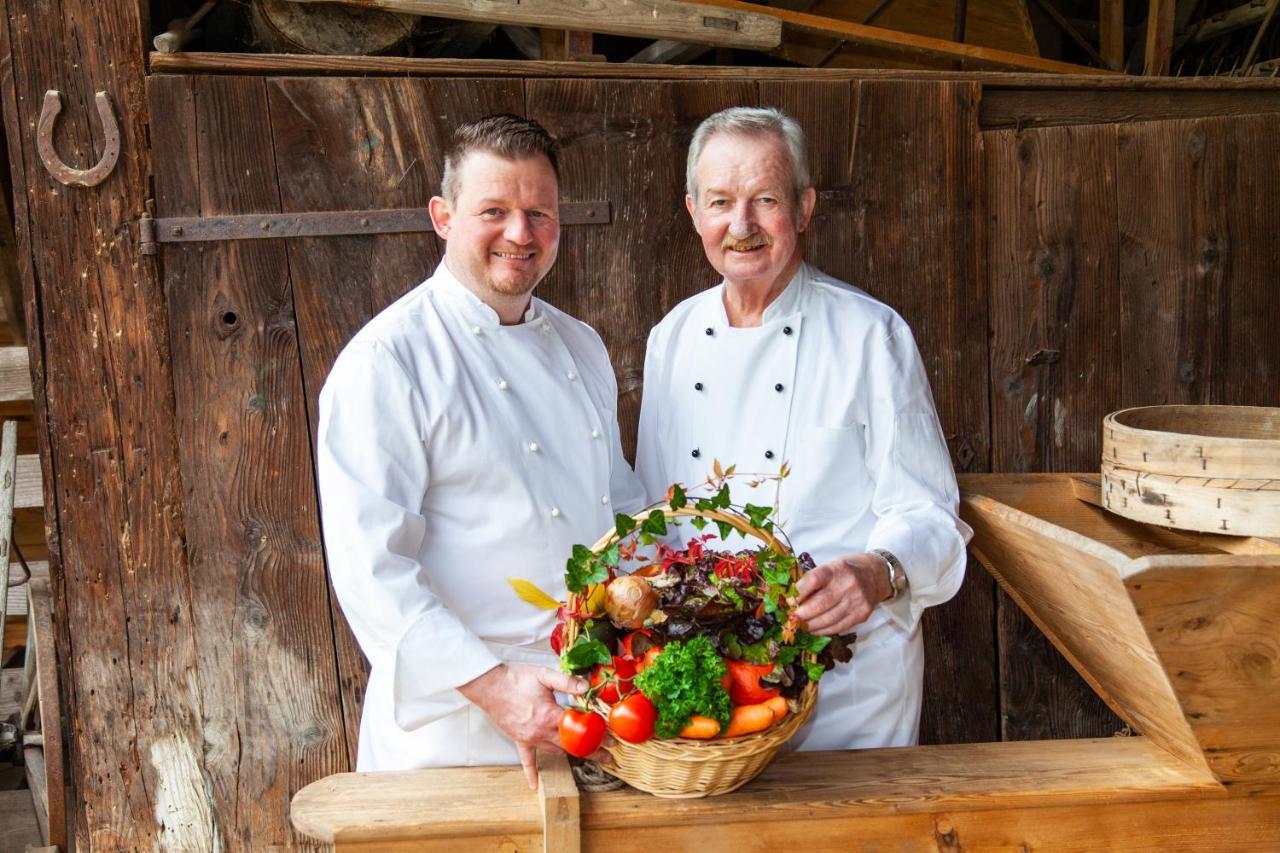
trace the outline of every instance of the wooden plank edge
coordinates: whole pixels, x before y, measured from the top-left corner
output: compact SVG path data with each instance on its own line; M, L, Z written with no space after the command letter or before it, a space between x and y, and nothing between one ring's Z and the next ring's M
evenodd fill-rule
M579 853L581 846L579 793L566 756L562 753L544 753L538 754L538 794L543 826L543 850L547 853Z
M49 834L47 779L43 748L35 746L24 746L23 755L25 766L25 773L36 813L42 843L48 844Z
M446 59L386 57L319 56L294 54L245 54L206 52L167 54L153 52L148 55L150 74L260 74L274 76L387 76L642 79L697 80L881 80L978 82L991 89L1028 89L1162 91L1198 90L1205 91L1263 90L1280 91L1280 79L1253 77L1144 78L1139 76L1078 74L1042 74L1021 72L896 69L861 69L735 66L678 66L659 64L557 62L532 60Z

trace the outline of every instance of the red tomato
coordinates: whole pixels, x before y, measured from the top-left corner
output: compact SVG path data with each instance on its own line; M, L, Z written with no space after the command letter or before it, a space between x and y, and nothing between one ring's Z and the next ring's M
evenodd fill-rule
M600 748L606 733L605 721L601 716L593 712L568 707L562 713L558 727L559 738L562 748L569 754L583 758L590 756Z
M632 743L642 743L653 736L657 713L655 706L640 691L635 691L612 707L609 714L609 727L619 739Z
M761 686L760 678L772 672L775 668L773 664L758 665L738 660L726 659L732 683L729 689L731 701L735 705L750 705L762 703L780 694L780 688L767 689Z
M652 637L652 632L646 629L642 629L629 633L621 642L621 648L624 656L635 658L636 654L633 650L632 644L637 635L642 635L648 638Z
M646 652L641 659L635 662L635 670L636 674L642 672L653 663L662 651L662 647L658 646L653 646Z
M600 700L611 705L619 701L620 697L632 691L632 684L631 679L636 675L636 665L634 661L627 657L614 656L612 666L605 666L597 665L593 671L589 683L594 687L616 677L616 681L607 684L598 691L597 695Z

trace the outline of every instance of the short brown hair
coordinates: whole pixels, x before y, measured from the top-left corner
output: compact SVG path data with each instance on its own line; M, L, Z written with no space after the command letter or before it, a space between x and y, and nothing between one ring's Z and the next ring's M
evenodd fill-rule
M522 160L541 155L547 158L559 180L558 162L559 144L542 125L535 121L512 114L505 113L487 116L476 121L462 125L455 129L450 146L445 158L441 189L443 197L451 204L456 202L459 189L459 171L466 156L472 152L483 151L510 160Z

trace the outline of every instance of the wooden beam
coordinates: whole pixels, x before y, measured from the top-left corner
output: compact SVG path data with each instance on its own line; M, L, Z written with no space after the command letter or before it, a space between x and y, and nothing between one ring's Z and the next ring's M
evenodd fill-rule
M1147 25L1143 72L1147 76L1168 76L1170 69L1176 7L1175 0L1150 0Z
M708 8L705 4L677 2L673 0L609 0L588 4L577 3L572 0L522 0L518 4L496 0L362 0L362 5L406 13L455 19L587 31L648 38L668 38L703 44L761 50L773 49L781 43L781 25L755 9L729 12ZM315 3L346 2L342 0L298 0Z
M1137 92L1129 90L1038 90L989 88L984 91L980 107L980 123L983 130L1090 124L1119 124L1132 122L1268 114L1280 114L1280 91L1182 90Z
M1124 43L1125 36L1124 15L1124 0L1100 0L1099 17L1099 38L1102 57L1107 67L1116 71L1123 71L1125 62Z
M951 41L864 25L841 20L729 0L703 0L704 4L736 12L765 14L774 17L788 27L824 34L851 43L950 60L959 59L973 65L1066 74L1110 74L1114 72L1018 54L1006 51L961 44Z
M1267 15L1268 7L1266 3L1253 0L1233 8L1207 17L1196 27L1189 39L1190 44L1199 44L1259 22Z

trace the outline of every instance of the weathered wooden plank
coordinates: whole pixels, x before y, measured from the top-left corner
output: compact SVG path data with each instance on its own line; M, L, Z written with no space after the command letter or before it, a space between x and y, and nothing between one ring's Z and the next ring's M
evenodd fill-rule
M53 845L66 846L67 782L64 772L63 707L59 693L59 675L54 643L53 612L54 603L48 579L33 577L30 582L31 634L33 648L27 651L35 658L35 682L39 699L39 715L45 776L43 797L45 806L42 816L47 823L48 832L43 836Z
M981 121L983 129L1020 128L1080 124L1129 123L1214 116L1243 116L1257 114L1280 114L1280 90L1224 90L1176 89L1159 90L1089 89L1032 90L1028 89L985 88L982 96Z
M1112 70L1120 71L1124 70L1125 57L1124 46L1125 26L1124 22L1125 8L1124 0L1101 0L1099 7L1099 31L1100 51L1103 58Z
M6 128L23 129L9 138L26 317L30 320L32 369L49 522L54 584L59 596L58 642L70 700L72 773L78 785L75 833L84 849L149 849L172 837L156 821L159 810L168 827L189 826L193 838L213 839L202 771L204 740L199 724L201 701L191 623L182 498L177 460L164 302L154 264L140 256L129 224L139 219L150 194L142 36L148 29L145 3L98 4L68 0L55 4L5 4L0 47L13 82L4 86ZM69 189L53 181L44 170L30 135L45 91L53 85L62 92L65 107L55 142L64 159L84 167L98 158L102 138L92 106L96 90L107 90L114 104L125 152L108 179L93 190ZM64 826L55 820L51 840L66 849Z
M1119 407L1121 371L1118 331L1114 322L1120 313L1115 235L1115 130L1107 127L1073 127L984 133L987 183L987 254L990 284L992 469L1001 472L1093 470L1100 455L1100 418ZM1122 726L1021 612L1003 595L997 603L1003 736L1011 739L1109 734Z
M1143 75L1168 75L1173 43L1176 0L1149 0L1143 68Z
M559 261L539 289L539 295L592 325L600 332L610 354L619 385L619 421L628 458L633 452L642 389L644 353L648 330L678 302L718 280L707 263L684 206L684 176L688 142L696 125L706 116L728 106L757 102L754 84L552 81L526 82L527 113L542 122L562 140L561 183L562 196L609 198L614 218L608 229L587 227L562 232Z
M1057 806L1065 812L1136 803L1160 813L1162 802L1178 801L1185 807L1200 802L1231 802L1212 781L1206 782L1144 738L988 744L969 744L836 752L786 754L774 760L756 780L735 792L705 799L661 799L630 789L582 795L579 807L584 850L615 850L623 832L635 837L661 836L666 849L751 850L787 848L786 838L804 837L806 850L847 850L852 837L864 848L863 826L870 827L876 838L895 818L906 832L886 849L989 849L961 834L947 845L937 844L934 833L947 835L946 823L1003 809L1006 832L1030 828L1043 834L1051 822L1030 817ZM540 816L536 796L522 785L518 768L457 768L374 774L344 774L316 782L296 796L292 813L299 830L321 840L342 843L467 839L474 849L492 849L495 837L540 833ZM1105 850L1106 828L1081 831L1079 842L1095 842ZM911 816L932 816L925 846ZM822 820L831 824L815 838L807 827Z
M41 843L47 844L49 837L47 776L43 746L23 746L23 758L30 797L38 827L38 837Z
M566 756L560 753L539 755L538 799L542 828L542 850L546 853L579 853L581 848L579 792Z
M16 344L24 348L26 343L26 329L21 279L18 268L18 246L12 226L13 220L10 210L10 201L0 192L0 306L4 314L6 338L4 342Z
M284 211L362 209L419 205L438 192L449 135L455 125L495 112L522 112L523 100L518 82L500 81L317 80L276 79L268 81L276 162L291 164L279 173L281 201ZM429 276L441 257L442 244L431 234L295 240L287 244L311 432L315 433L317 396L338 352L372 315ZM343 713L352 767L368 668L335 602L333 608Z
M1236 201L1224 184L1228 152L1224 121L1195 120L1138 124L1119 129L1117 179L1122 297L1121 333L1125 341L1123 399L1127 406L1210 402L1210 376L1217 358L1230 358L1229 339L1221 338L1225 330L1217 319L1227 299L1225 277L1230 264L1226 212Z
M1274 291L1280 262L1280 164L1280 159L1262 152L1273 151L1280 136L1280 116L1259 116L1238 119L1226 124L1223 185L1225 217L1225 293L1216 317L1219 354L1211 368L1210 385L1213 402L1248 405L1279 405L1280 396L1280 334L1280 302Z
M645 38L669 38L728 47L768 50L781 42L781 23L755 10L723 10L701 3L666 0L605 0L589 4L560 0L522 0L517 4L493 0L362 0L364 5L400 12L462 20L604 33ZM337 2L341 0L298 0L312 3Z
M164 258L178 414L182 481L188 496L187 519L200 676L204 697L205 760L217 823L235 831L237 844L258 848L292 843L286 811L292 793L313 779L350 767L338 687L332 624L322 556L288 259L283 244L273 241L244 241L212 246L166 247ZM150 91L152 112L169 118L155 136L157 214L208 215L280 211L265 82L255 77L152 80Z
M25 790L0 790L0 850L17 852L28 849L28 845L37 845L41 843L41 835L37 817L30 792Z

